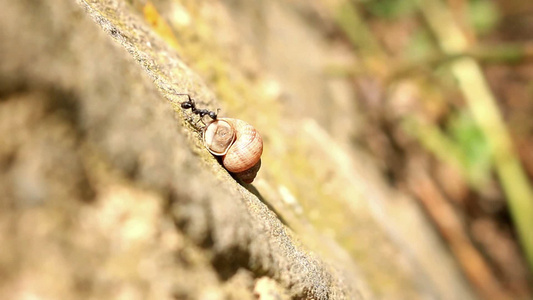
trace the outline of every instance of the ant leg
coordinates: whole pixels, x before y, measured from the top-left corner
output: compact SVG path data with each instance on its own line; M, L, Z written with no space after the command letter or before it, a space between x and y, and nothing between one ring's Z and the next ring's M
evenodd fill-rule
M175 94L178 96L186 95L188 97L188 101L192 101L191 96L190 98L190 94Z
M208 115L208 111L206 111L205 109L203 110L199 113L199 121L201 121L205 128L206 124L204 121L204 117L207 113Z
M197 127L199 122L201 122L203 125L204 128L206 126L205 122L204 122L202 117L200 117L194 124L195 127Z

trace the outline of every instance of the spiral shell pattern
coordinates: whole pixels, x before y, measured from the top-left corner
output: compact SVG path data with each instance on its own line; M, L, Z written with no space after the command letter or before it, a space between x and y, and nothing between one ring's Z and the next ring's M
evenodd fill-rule
M222 156L222 164L227 170L247 183L251 183L255 177L260 167L260 160L263 149L263 142L261 137L254 127L247 123L241 120L229 118L220 118L208 124L204 132L204 142L206 147L213 155Z

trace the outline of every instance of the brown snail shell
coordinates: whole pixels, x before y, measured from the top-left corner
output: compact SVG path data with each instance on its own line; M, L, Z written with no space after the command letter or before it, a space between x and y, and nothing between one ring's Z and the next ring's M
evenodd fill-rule
M222 157L222 163L225 168L246 183L251 183L256 176L261 164L260 160L263 149L263 145L262 138L253 126L241 120L229 118L218 118L207 125L203 134L204 143L207 149L214 155Z

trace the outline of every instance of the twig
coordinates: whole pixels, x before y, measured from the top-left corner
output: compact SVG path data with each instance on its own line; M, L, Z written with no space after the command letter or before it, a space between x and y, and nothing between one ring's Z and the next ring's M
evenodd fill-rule
M437 227L449 245L451 250L463 268L464 272L483 297L485 299L497 299L499 300L512 298L495 277L485 259L474 246L465 232L464 226L453 210L451 206L433 182L422 166L412 163L413 167L409 169L408 183L408 187L417 195L425 209L435 222Z

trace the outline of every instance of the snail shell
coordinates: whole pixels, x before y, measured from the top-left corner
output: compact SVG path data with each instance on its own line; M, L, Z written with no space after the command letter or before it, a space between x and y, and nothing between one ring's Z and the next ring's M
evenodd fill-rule
M218 118L207 125L204 131L203 136L205 146L213 155L221 157L223 166L237 177L247 183L251 183L256 176L261 164L260 159L263 149L263 145L262 138L253 126L241 120L229 118Z

